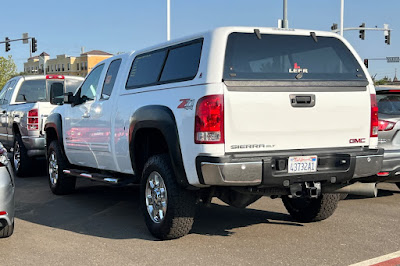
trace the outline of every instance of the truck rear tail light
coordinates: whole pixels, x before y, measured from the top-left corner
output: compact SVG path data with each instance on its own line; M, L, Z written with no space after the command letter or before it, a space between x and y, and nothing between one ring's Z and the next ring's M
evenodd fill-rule
M5 211L0 211L0 215L7 215L7 212Z
M196 108L195 123L195 136L194 136L196 144L211 144L224 143L224 104L223 95L209 95L203 97L198 100Z
M39 124L38 109L33 109L28 112L28 118L27 129L30 130L38 130L39 128Z
M378 108L376 100L376 94L372 94L370 95L371 103L371 124L370 133L370 137L377 137L378 135L379 124L378 121Z
M64 79L66 78L62 75L48 75L47 74L46 79Z
M390 173L388 172L379 172L378 174L377 172L377 176L384 177L389 176Z
M383 120L379 120L378 125L378 130L381 131L389 131L393 129L396 124L397 123Z

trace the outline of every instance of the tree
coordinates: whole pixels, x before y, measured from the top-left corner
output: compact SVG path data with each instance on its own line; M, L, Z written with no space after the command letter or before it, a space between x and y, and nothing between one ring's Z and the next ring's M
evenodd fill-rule
M17 67L11 55L9 55L7 59L3 57L0 57L0 90L1 90L7 81L14 76L17 72Z

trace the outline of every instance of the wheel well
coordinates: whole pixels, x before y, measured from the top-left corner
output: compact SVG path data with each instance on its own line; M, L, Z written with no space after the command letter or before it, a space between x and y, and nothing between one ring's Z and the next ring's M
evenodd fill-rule
M54 140L58 140L56 130L53 128L47 128L46 131L46 147L49 147L50 143Z
M168 153L168 145L163 134L157 129L148 128L144 128L139 130L135 135L134 143L132 148L133 148L134 157L136 169L134 169L136 174L140 176L143 170L144 166L147 161L151 156L159 154Z

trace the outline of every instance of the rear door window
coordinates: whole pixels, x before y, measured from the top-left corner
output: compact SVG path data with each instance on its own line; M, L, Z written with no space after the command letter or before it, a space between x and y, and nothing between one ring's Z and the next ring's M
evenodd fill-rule
M366 80L366 77L361 67L351 52L339 39L331 37L323 37L317 36L317 42L310 36L282 35L262 34L260 40L255 34L245 33L233 33L229 34L225 57L224 80L294 80L298 79L311 80ZM298 75L301 71L302 75Z
M25 80L21 85L19 90L15 101L18 102L43 102L47 101L46 96L47 96L46 89L46 82L43 78L39 80Z
M377 94L378 113L392 115L400 115L400 94Z
M107 72L104 83L101 98L104 99L108 99L111 95L115 82L122 60L121 59L117 59L117 60L112 61L107 71Z

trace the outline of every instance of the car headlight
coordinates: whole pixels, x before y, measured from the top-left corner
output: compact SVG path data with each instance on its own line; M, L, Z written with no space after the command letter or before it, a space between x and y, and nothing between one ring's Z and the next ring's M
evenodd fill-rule
M7 154L7 152L6 147L5 149L2 143L0 143L0 166L6 166L9 162Z

